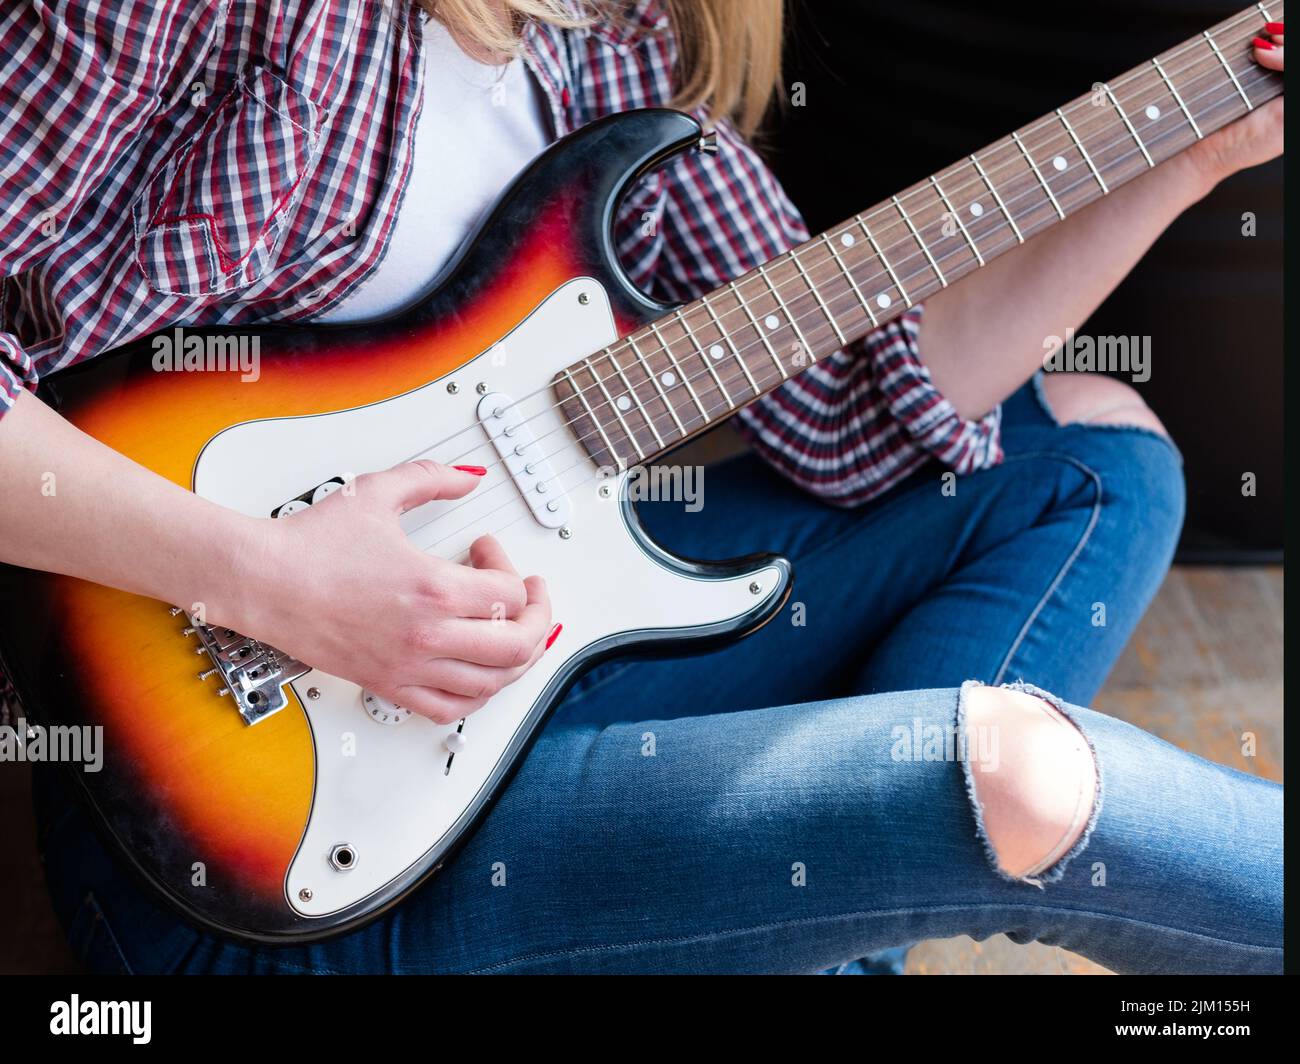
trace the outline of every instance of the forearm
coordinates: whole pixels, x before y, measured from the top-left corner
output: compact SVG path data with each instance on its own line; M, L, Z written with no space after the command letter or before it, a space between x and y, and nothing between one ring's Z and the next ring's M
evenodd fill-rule
M927 300L919 347L936 385L965 418L980 417L1009 396L1033 374L1047 354L1045 340L1079 326L1115 288L1171 222L1212 187L1202 167L1183 155L1136 179Z
M0 561L74 576L189 608L200 601L210 619L236 623L243 606L238 600L239 570L251 567L256 521L205 500L143 468L80 431L32 395L24 392L12 410L0 420L0 533Z

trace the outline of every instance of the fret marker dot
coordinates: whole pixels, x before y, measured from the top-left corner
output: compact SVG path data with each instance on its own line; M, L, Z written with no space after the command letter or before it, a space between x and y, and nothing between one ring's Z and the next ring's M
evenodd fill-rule
M621 395L616 399L616 404L619 410L624 411L631 409L632 403L630 399L627 395Z
M877 305L882 309L889 307L892 301L890 296L886 293L881 293L876 298Z
M977 202L973 202L969 207L971 215L978 218L984 213L984 209L981 203Z
M725 350L721 344L714 344L709 349L709 356L715 360L721 359L725 355Z
M1067 169L1068 164L1064 157L1058 155L1052 160L1052 164L1057 171L1063 171Z
M775 330L779 325L779 320L776 315L769 315L765 318L764 323L769 330Z
M676 378L674 374L670 372L666 372L660 377L661 382L665 388L670 387L676 383Z
M852 246L855 242L853 234L846 232L841 235L840 240L843 246L848 247Z
M1154 104L1146 106L1145 113L1149 120L1155 121L1159 118L1161 113L1159 107Z

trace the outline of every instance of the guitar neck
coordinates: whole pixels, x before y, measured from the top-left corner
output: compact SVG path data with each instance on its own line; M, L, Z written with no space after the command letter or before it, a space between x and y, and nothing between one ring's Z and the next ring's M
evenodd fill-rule
M1055 111L648 325L556 375L555 388L563 410L598 465L621 468L649 461L778 387L801 370L903 314L909 308L1282 92L1282 77L1255 64L1249 43L1267 22L1283 20L1283 5L1258 3Z

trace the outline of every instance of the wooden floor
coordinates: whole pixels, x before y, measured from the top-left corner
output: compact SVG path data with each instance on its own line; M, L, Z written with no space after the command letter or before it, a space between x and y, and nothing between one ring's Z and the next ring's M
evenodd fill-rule
M1095 706L1144 728L1185 749L1273 780L1282 780L1282 575L1280 569L1178 568L1171 574ZM0 973L46 973L76 971L47 902L36 854L26 766L2 764L0 772ZM978 973L1103 974L1105 970L1061 949L1039 945L1019 946L1000 936L979 944L965 938L922 943L909 953L908 970L910 974ZM1257 757L1242 756L1240 735L1248 730L1257 736Z
M1281 782L1283 722L1282 569L1214 568L1174 568L1093 707L1139 726L1180 747L1217 762ZM1064 949L1036 944L1020 946L999 935L981 943L964 938L922 943L908 954L908 974L979 973L1028 974L1110 974L1104 969ZM1242 732L1253 732L1257 738L1256 757L1242 755Z

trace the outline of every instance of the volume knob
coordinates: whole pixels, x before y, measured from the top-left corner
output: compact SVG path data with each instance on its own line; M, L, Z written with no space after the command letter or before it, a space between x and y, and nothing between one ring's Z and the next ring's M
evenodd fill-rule
M411 716L411 711L400 706L382 697L367 691L362 691L362 704L365 711L371 719L382 725L397 725L402 723Z

